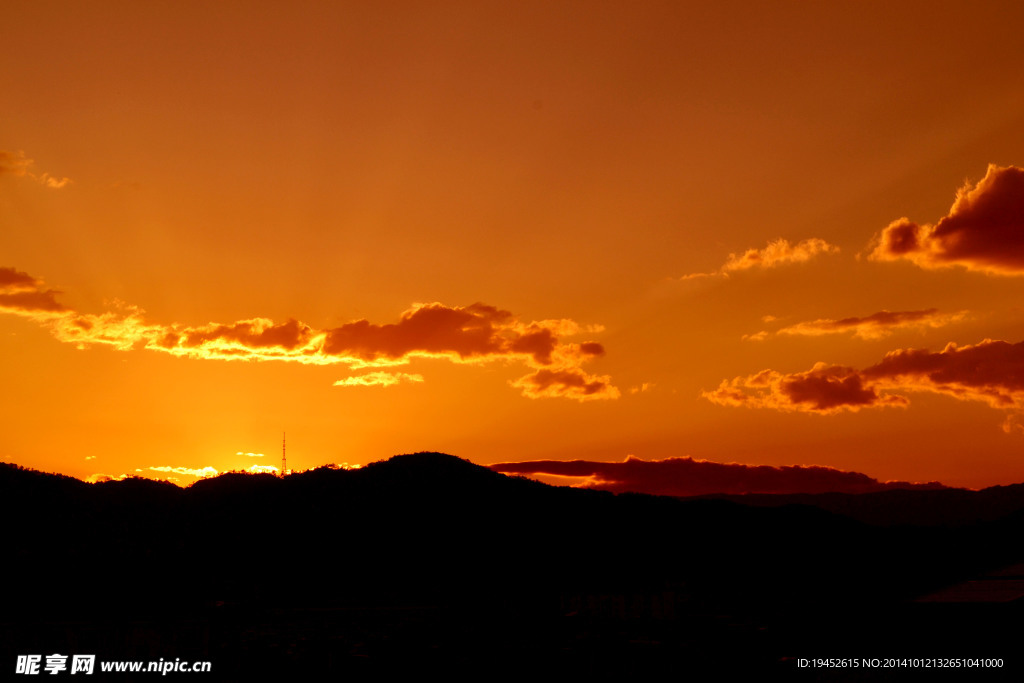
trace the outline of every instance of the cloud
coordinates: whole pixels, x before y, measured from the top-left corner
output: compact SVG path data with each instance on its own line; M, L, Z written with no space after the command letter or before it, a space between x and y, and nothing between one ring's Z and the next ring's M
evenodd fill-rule
M972 188L968 181L957 193L949 213L934 225L920 225L904 217L892 222L872 239L870 258L877 261L909 260L921 267L930 269L961 266L969 270L1001 275L1024 275L1024 169L1015 166L1001 167L989 164L985 177Z
M747 377L737 377L732 380L724 380L716 390L701 393L708 400L721 405L769 408L784 411L797 411L831 413L847 410L855 412L864 407L875 407L883 405L906 406L908 402L904 397L893 395L879 395L874 387L867 384L857 370L848 367L818 363L809 371L790 374L785 374L771 370L765 370Z
M84 480L89 483L101 483L111 481L119 481L128 478L128 474L115 475L111 475L100 473L95 473L87 476Z
M839 248L817 238L813 238L791 245L783 238L769 243L764 249L749 249L741 255L731 254L721 269L726 272L756 268L771 268L786 264L807 262L820 254L830 254L839 252Z
M879 339L889 335L898 330L909 328L938 328L961 320L968 315L966 311L949 314L941 314L934 308L925 310L892 312L884 310L865 317L850 317L837 320L823 319L798 323L778 330L776 334L814 336L852 332L854 336L864 339ZM768 333L761 332L756 335L749 335L743 338L755 338L759 335Z
M24 152L13 152L0 150L0 176L7 175L19 176L24 176L28 174L28 168L33 164L32 160L25 157Z
M530 398L544 398L559 397L575 399L581 401L608 399L617 399L621 392L611 384L610 377L589 375L575 367L559 370L540 369L535 372L510 382L511 385L521 389L524 395Z
M24 152L13 152L0 150L0 176L8 175L16 177L28 177L45 186L54 189L63 188L72 182L70 178L54 176L48 173L36 174L31 171L34 161L25 157Z
M855 412L863 408L910 405L903 392L926 392L942 394L962 400L983 402L993 408L1008 412L1003 430L1014 431L1024 413L1024 341L1016 344L987 339L977 344L962 346L950 343L942 351L934 352L923 349L901 349L890 352L878 363L862 370L818 362L810 371L788 374L767 370L748 376L723 381L717 389L702 394L707 400L723 405L821 413Z
M8 289L12 291L27 290L34 290L42 284L40 281L25 273L9 267L0 267L0 289Z
M240 452L236 452L236 455L243 455L247 457L265 457L264 454L260 453L243 452L239 451Z
M174 335L174 345L181 349L208 348L230 349L236 347L260 350L278 347L290 351L308 344L313 334L310 328L293 319L276 325L271 321L263 318L236 322L228 325L213 324L202 328L187 328ZM171 337L165 337L164 341L170 345Z
M379 386L386 387L395 385L404 381L409 382L424 382L423 376L418 374L396 373L391 373L383 371L378 371L358 376L353 376L334 382L334 386Z
M531 476L573 478L579 487L599 489L620 493L629 491L656 495L691 496L718 493L813 493L836 492L860 493L896 488L909 488L921 486L904 482L881 482L864 474L817 466L754 466L735 463L727 464L697 460L687 457L648 461L629 456L622 462L560 461L538 461L493 464L489 467L498 472ZM934 488L941 485L932 483L924 486Z
M8 267L0 267L0 312L29 316L34 316L64 313L70 310L56 301L56 296L61 292L45 288L43 282L21 271Z
M215 468L208 466L201 468L173 467L168 466L160 466L156 467L147 467L148 470L166 473L172 473L185 475L202 478L217 476L219 473Z
M679 277L678 280L683 281L699 280L702 279L715 277L723 275L723 273L717 271L715 272L700 272L687 274Z
M323 365L342 364L353 370L399 366L418 358L433 358L463 364L518 360L534 372L512 383L528 397L559 396L576 399L616 398L620 395L607 376L588 376L580 366L606 354L603 345L595 341L567 342L563 337L600 331L600 326L584 327L569 319L524 322L509 312L480 302L463 307L432 303L415 304L394 323L377 324L361 319L330 329L316 329L293 318L280 323L263 318L195 326L147 322L143 309L116 301L112 310L99 314L79 313L57 302L58 291L45 288L44 281L12 268L0 268L0 311L28 317L47 327L55 338L83 349L101 344L119 350L145 349L193 359L276 361ZM390 386L400 381L423 382L422 375L378 371L337 381L336 386Z
M216 469L210 466L199 468L178 467L164 466L147 467L148 470L167 474L166 478L169 480L179 481L178 477L169 476L171 473L198 478L207 478L219 476L220 472ZM280 471L276 466L254 464L243 470L249 473L256 474L265 473L276 474ZM262 454L244 454L261 457ZM141 468L135 471L142 472Z
M24 291L0 292L0 311L18 314L51 313L61 313L69 310L55 300L58 292L51 290L44 291Z
M402 314L398 323L377 325L362 319L327 331L323 346L324 352L330 355L340 355L360 360L367 365L373 365L377 361L403 360L411 355L430 356L446 356L463 360L477 358L511 350L511 344L520 341L519 337L508 341L497 332L512 321L511 313L478 303L464 308L445 306L439 303L417 304ZM544 355L538 343L529 353Z
M1024 342L1013 344L1003 341L986 339L978 344L962 346L950 342L941 352L931 352L925 349L904 349L891 352L879 363L864 370L862 374L868 381L897 383L909 389L933 391L965 400L983 401L994 408L1024 408Z
M774 268L783 265L807 262L822 254L832 254L840 252L838 247L818 238L812 238L791 245L788 240L782 238L770 242L762 249L751 248L741 254L730 253L728 259L718 271L707 273L691 273L678 279L685 281L719 276L726 277L733 272L754 269Z
M56 177L46 173L44 173L38 176L34 176L37 181L46 186L53 189L59 189L64 187L72 182L70 178L64 177Z

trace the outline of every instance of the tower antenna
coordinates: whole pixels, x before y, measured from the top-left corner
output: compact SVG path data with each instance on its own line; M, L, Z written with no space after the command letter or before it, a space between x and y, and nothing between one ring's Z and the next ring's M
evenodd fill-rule
M282 431L282 463L280 475L282 477L284 477L287 471L286 458L286 433Z

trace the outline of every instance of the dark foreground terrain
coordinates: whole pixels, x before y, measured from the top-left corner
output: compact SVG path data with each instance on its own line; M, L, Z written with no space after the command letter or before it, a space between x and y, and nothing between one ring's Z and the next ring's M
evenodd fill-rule
M727 674L800 680L1021 680L1024 646L1024 551L1024 486L983 490L891 491L881 494L683 500L552 487L496 473L450 455L423 453L397 457L355 471L325 468L289 476L227 474L183 488L141 479L91 485L65 477L0 465L0 508L5 516L4 549L8 577L0 602L1 670L13 676L17 654L97 654L97 660L211 661L211 673L186 675L197 680L312 680L436 673L479 678L550 671L583 675L702 680ZM158 673L119 673L112 680L152 680ZM1002 659L1002 668L979 668L982 659ZM844 668L820 668L814 659L830 659Z

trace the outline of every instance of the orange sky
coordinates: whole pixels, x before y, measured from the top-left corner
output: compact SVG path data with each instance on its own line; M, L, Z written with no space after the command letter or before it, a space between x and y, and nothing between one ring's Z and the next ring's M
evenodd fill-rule
M76 476L137 474L193 481L188 472L279 465L281 431L288 430L290 467L370 462L398 453L435 449L479 462L683 457L750 464L817 464L892 479L978 487L1024 480L1024 190L1024 8L1018 3L413 3L18 3L0 8L0 381L3 391L0 460Z

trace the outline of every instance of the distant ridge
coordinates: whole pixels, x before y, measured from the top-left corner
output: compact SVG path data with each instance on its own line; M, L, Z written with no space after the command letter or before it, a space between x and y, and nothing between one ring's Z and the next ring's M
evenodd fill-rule
M816 465L755 465L716 462L685 457L675 457L658 460L645 460L630 455L623 461L545 460L496 463L488 466L493 470L505 473L539 477L546 475L575 478L584 482L587 487L618 493L631 491L656 495L687 496L754 493L765 494L811 494L831 492L858 493L899 489L906 490L930 490L947 488L939 482L916 483L903 481L880 481L863 473Z
M285 480L270 474L230 472L198 480L183 489L171 483L139 477L90 484L66 475L47 473L8 463L0 463L0 489L6 493L7 501L26 500L43 495L60 495L68 501L81 501L94 494L117 501L170 501L194 495L276 492L293 487L314 490L330 487L363 495L368 491L408 494L423 487L435 492L472 494L482 486L490 496L494 488L520 491L545 489L568 491L567 487L555 487L520 476L511 476L459 457L437 452L420 452L395 456L352 470L328 465L289 475ZM714 493L682 498L686 500L723 500L752 507L808 506L875 525L962 525L993 521L1024 510L1024 484L1014 484L975 491L934 485L920 485L857 493L834 492L812 493ZM572 489L576 496L586 491L596 494L600 490Z

